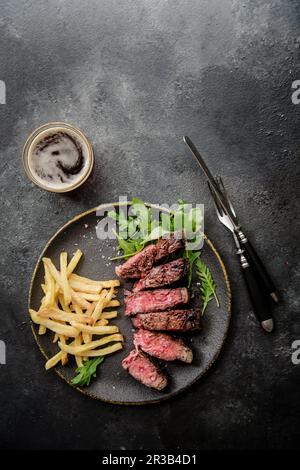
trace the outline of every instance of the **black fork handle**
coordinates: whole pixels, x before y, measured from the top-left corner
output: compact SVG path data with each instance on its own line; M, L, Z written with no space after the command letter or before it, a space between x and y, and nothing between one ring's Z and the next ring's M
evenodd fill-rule
M265 291L270 295L274 302L278 303L279 299L278 293L276 288L272 280L263 263L250 242L246 237L243 232L239 231L237 234L240 242L245 251L246 256L250 264L254 269L256 271L262 282L262 285Z
M257 275L255 271L242 253L242 249L238 253L240 256L240 261L243 275L246 285L251 302L252 302L253 310L257 318L261 325L266 331L271 332L273 328L273 321L268 300L264 293L261 289ZM269 329L265 327L265 322L271 321L272 327Z

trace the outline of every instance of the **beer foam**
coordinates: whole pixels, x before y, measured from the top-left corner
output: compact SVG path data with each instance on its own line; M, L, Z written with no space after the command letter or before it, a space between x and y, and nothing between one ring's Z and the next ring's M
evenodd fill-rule
M59 190L72 185L81 180L87 172L89 165L89 156L87 147L84 141L65 129L50 129L46 134L42 133L32 144L28 157L28 164L33 175L41 184L50 188Z

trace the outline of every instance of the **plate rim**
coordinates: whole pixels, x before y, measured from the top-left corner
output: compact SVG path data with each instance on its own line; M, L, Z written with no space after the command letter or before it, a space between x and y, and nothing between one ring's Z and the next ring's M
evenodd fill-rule
M55 373L68 385L82 394L88 397L105 403L123 406L141 406L154 404L163 402L174 398L189 388L205 374L212 366L216 361L226 341L230 324L232 311L232 292L228 274L224 263L218 251L210 239L204 233L204 239L216 257L222 270L226 286L228 303L227 314L226 330L221 344L214 355L212 359L200 375L181 389L175 392L170 396L161 396L156 399L138 402L121 402L113 400L108 400L97 396L71 384L57 368L53 368ZM123 202L104 203L76 215L59 228L46 243L40 254L34 267L30 281L28 296L28 309L31 308L31 301L34 283L37 271L39 267L45 252L58 235L71 225L82 218L100 209L108 208L112 206L123 207L132 204L132 201ZM37 344L40 351L47 361L49 358L42 346L39 339L28 311L27 314L30 320L32 334ZM163 209L166 211L168 210L159 205L145 202L145 206Z

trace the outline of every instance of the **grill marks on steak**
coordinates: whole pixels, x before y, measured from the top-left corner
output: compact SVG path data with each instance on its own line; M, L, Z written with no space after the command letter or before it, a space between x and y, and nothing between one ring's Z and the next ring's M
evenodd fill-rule
M143 384L148 387L150 387L160 391L166 387L167 383L167 379L165 375L152 361L148 356L141 351L137 350L133 350L122 362L122 367L129 372L130 375Z
M155 245L149 245L140 252L129 258L126 262L121 265L116 267L115 270L117 275L122 278L139 278L143 276L150 271L154 263L157 252Z
M187 363L191 363L193 359L193 351L187 346L184 343L181 339L175 339L166 334L148 331L140 329L134 335L134 344L137 349L142 349L146 353L159 359L169 361L179 360Z
M134 255L121 265L116 267L115 270L117 275L122 278L131 278L131 279L144 277L151 269L155 263L170 254L184 247L185 243L182 232L175 232L165 239L161 239L155 244L149 245L140 252Z
M185 240L184 235L182 231L178 231L170 234L168 238L163 238L159 239L155 246L157 251L155 261L158 261L167 256L185 247Z
M184 258L180 258L165 264L154 267L145 277L136 282L133 288L133 292L137 292L146 289L151 288L155 288L164 286L172 284L178 281L186 275L188 268L188 260L182 259Z
M122 278L137 279L133 287L133 291L124 291L125 301L125 315L131 316L134 327L138 329L134 334L134 344L135 348L122 362L122 367L134 378L146 386L158 390L163 390L167 385L167 377L159 367L152 361L151 357L166 361L172 361L179 360L186 363L191 363L193 359L193 352L182 340L158 331L183 332L201 329L200 320L201 312L199 308L180 310L174 308L189 302L189 293L187 287L171 288L160 288L173 284L183 278L186 274L189 266L188 261L182 258L176 259L167 263L153 266L169 255L185 247L185 241L183 232L170 233L168 238L159 240L154 244L149 245L140 252L130 258L123 264L115 268L117 275Z
M193 331L201 329L201 312L200 308L193 308L195 309L177 310L171 310L163 312L151 312L144 314L139 314L132 318L132 321L135 328L143 328L147 330L158 331L163 331L184 332Z
M131 293L130 291L125 292L125 315L130 316L139 313L143 313L161 311L172 308L178 305L187 303L189 299L189 294L187 288L176 288L174 289L159 289L151 291L144 291L135 293Z

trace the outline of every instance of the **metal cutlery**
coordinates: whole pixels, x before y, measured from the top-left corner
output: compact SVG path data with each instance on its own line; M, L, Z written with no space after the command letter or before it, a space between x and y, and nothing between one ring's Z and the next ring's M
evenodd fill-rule
M228 228L232 232L240 262L243 274L249 295L252 302L254 312L261 325L265 331L270 332L274 329L274 324L268 301L261 289L258 277L255 271L247 259L244 253L245 251L241 246L240 242L236 234L233 226L228 216L224 212L220 205L212 186L208 183L210 191L214 201L218 218L222 224Z
M211 173L196 147L188 137L184 135L183 139L190 149L192 153L196 158L200 166L204 172L208 181L213 189L220 206L230 221L234 229L234 231L239 241L242 245L252 266L254 267L261 280L262 285L265 291L270 295L274 302L278 303L279 299L277 290L271 278L261 260L244 232L242 231L234 210L230 201L229 201L223 184L220 185L217 180L213 177Z
M204 172L208 181L210 190L216 207L218 217L221 223L229 229L233 235L238 254L239 256L243 274L255 313L263 328L269 332L273 330L274 325L266 294L270 295L274 302L279 302L277 291L272 280L262 262L251 244L242 230L237 218L236 213L225 189L223 182L221 178L214 178L196 147L186 135L183 139L190 149Z

